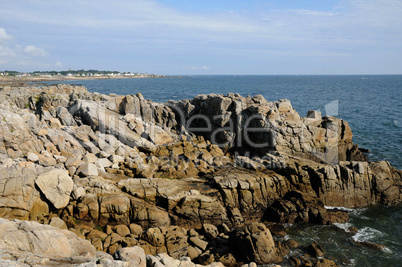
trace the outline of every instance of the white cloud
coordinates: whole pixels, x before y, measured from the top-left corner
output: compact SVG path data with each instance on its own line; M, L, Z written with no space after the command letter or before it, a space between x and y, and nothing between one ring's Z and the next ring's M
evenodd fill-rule
M1 28L0 29L0 43L4 41L11 40L12 38L11 36L6 33L5 29Z
M29 45L24 48L24 51L27 55L35 57L43 57L47 55L47 53L44 49L35 47L36 46Z
M64 65L59 61L57 61L55 65L57 67L61 67Z
M32 45L29 45L24 48L19 45L15 45L14 47L2 46L0 44L0 68L15 68L19 66L33 66L46 65L45 63L37 61L38 57L46 58L48 54L44 49L36 47Z

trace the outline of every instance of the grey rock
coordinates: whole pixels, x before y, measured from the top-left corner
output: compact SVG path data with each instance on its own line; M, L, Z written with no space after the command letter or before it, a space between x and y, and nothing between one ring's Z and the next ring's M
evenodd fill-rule
M77 173L82 175L85 176L97 176L98 174L98 169L95 164L86 162L86 163L83 164L78 168Z
M35 183L48 200L53 204L55 208L60 209L66 207L69 201L70 195L73 189L73 182L71 178L67 173L67 171L59 169L55 169L48 172L44 173L40 175L36 178Z
M119 250L114 254L114 258L117 260L125 261L129 261L131 263L135 266L140 267L145 267L147 266L146 261L146 256L143 249L141 247L135 246L133 247L129 247L123 248Z

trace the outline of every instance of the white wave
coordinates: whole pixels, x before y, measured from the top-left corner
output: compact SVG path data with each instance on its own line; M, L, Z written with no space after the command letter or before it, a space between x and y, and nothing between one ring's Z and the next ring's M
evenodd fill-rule
M345 211L351 212L355 211L355 209L344 207L327 206L323 206L327 209L331 209L329 210L333 209L337 209Z
M368 219L368 217L362 215L360 215L364 212L368 210L368 208L357 208L359 209L355 209L350 213L353 215L360 218L361 219Z
M355 241L358 242L372 241L374 238L374 240L384 235L385 234L376 229L369 227L365 227L361 229L351 238Z
M334 223L332 224L339 228L345 231L346 232L350 232L349 228L353 226L351 223Z
M394 252L392 250L384 246L385 247L381 250L385 253L387 254L391 254Z

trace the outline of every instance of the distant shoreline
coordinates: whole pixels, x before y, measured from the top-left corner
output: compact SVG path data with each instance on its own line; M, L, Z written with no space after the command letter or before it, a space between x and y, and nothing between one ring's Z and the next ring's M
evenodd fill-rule
M75 76L69 77L65 76L43 77L36 77L28 76L24 77L4 76L0 76L0 82L8 82L12 83L25 82L38 82L59 81L63 81L86 80L95 80L118 79L127 79L150 78L182 78L182 76L155 75L148 75L146 76L89 76L81 77Z

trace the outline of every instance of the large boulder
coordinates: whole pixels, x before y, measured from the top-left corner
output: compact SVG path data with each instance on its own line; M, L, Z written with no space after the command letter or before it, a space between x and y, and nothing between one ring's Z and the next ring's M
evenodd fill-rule
M63 258L72 257L83 257L89 259L93 259L95 256L95 248L90 243L90 242L80 238L72 232L67 230L63 230L48 225L44 225L31 221L22 221L18 220L10 221L6 219L0 218L0 249L4 251L14 251L18 252L31 253L38 256L45 257Z
M55 169L48 172L44 173L40 175L36 178L35 183L48 200L53 204L56 209L61 209L67 206L69 201L70 195L73 189L73 182L71 178L65 170L59 169Z
M267 264L272 263L277 261L275 245L274 241L270 232L268 228L264 224L256 222L253 222L235 230L231 233L233 240L232 246L233 250L237 252L237 256L240 261L249 262L254 262L258 264Z
M117 260L125 261L129 262L133 265L131 266L142 267L146 267L146 256L143 249L141 247L135 246L133 247L129 247L123 248L119 250L114 254L114 258Z
M169 101L168 105L175 113L178 123L185 127L187 131L200 135L225 149L253 155L264 155L268 152L277 151L321 162L334 163L344 160L365 160L364 156L352 142L352 132L346 121L328 116L322 118L319 112L309 111L307 118L301 118L292 106L289 100L284 99L274 102L269 102L260 95L252 97L243 97L237 94L231 94L223 95L211 94L196 96L193 100Z

